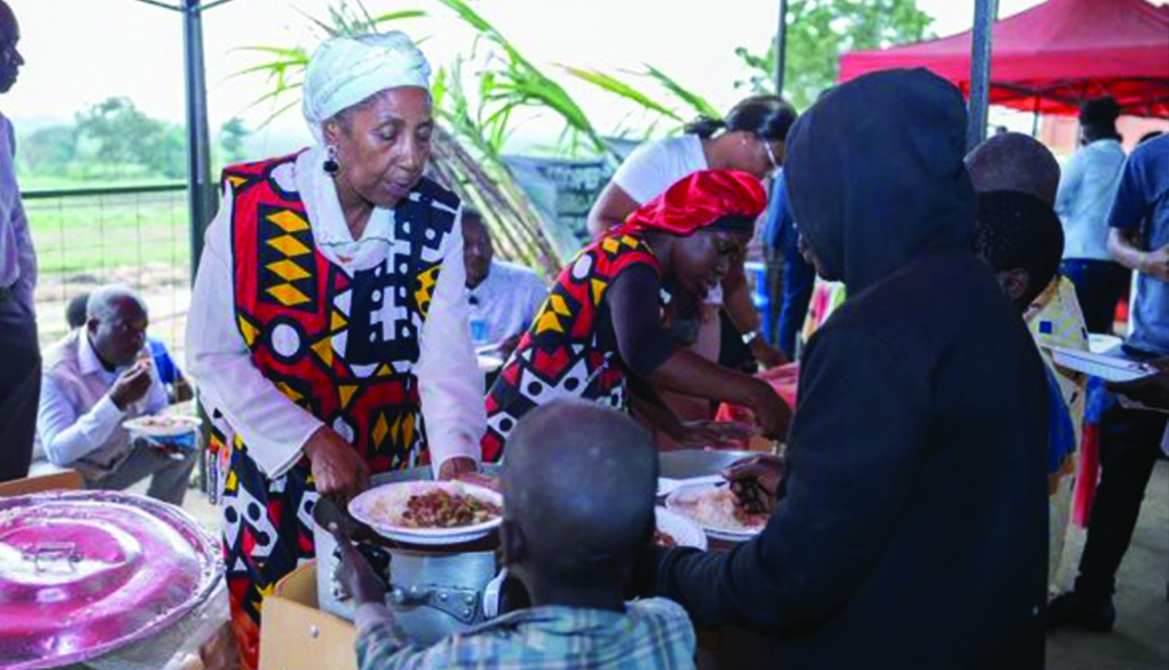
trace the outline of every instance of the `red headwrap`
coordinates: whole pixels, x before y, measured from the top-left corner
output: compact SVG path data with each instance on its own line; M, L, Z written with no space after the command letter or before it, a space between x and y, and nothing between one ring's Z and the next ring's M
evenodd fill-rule
M746 172L730 170L706 170L693 173L676 182L664 192L633 212L622 225L613 230L613 234L635 233L653 230L684 236L725 219L731 229L742 228L748 231L753 229L754 222L767 206L767 196L759 179Z

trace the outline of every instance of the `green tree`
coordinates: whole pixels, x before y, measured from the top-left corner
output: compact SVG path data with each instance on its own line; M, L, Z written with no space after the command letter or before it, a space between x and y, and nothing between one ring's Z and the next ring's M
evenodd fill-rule
M919 41L932 36L928 31L932 18L917 8L915 0L793 0L788 4L786 39L785 95L801 110L811 105L822 90L834 83L838 70L838 57L850 50L879 48ZM766 53L762 56L741 46L736 51L750 71L749 79L735 83L759 93L774 93L776 57L775 43L773 39Z
M234 117L221 125L219 143L222 150L224 160L228 163L235 163L242 162L245 158L244 151L246 139L251 133L241 118Z
M179 125L159 122L159 128L157 133L151 136L145 147L145 154L141 158L143 164L148 167L152 174L169 179L181 179L186 177L187 139L184 129Z
M156 142L162 128L161 122L150 118L138 109L128 97L111 97L78 114L76 118L77 131L80 137L93 143L95 157L102 162L115 165L136 164L146 164L151 145Z
M30 171L36 174L63 173L78 156L77 130L71 125L56 125L42 128L29 135L21 144L20 152Z
M180 126L151 118L137 108L130 99L123 97L112 97L76 115L76 132L89 169L124 174L132 168L145 169L153 176L169 178L181 178L184 174L186 137Z

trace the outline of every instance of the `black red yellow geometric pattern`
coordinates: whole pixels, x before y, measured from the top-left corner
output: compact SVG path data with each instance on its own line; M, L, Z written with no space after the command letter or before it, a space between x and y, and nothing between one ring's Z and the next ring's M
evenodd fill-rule
M426 462L417 379L412 372L420 353L418 340L441 268L444 244L453 228L458 198L427 179L394 209L395 237L391 253L380 265L350 274L318 253L302 199L287 186L294 183L295 155L284 158L227 168L224 179L233 190L233 273L237 325L258 369L289 399L335 429L361 454L373 474ZM224 484L224 546L233 621L247 660L256 644L263 600L278 580L314 555L311 511L317 497L306 458L280 477L272 478L249 456L247 445L235 439Z
M507 438L519 419L534 408L557 398L580 397L603 403L616 408L624 408L626 370L618 352L600 341L597 335L598 315L602 310L607 289L619 274L634 266L649 266L660 276L660 265L640 235L621 235L602 239L585 248L561 273L529 330L489 391L486 401L488 427L481 444L484 461L498 461L502 456Z

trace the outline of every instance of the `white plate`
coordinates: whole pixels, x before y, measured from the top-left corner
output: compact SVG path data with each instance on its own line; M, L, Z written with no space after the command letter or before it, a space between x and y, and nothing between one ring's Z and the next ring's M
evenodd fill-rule
M670 510L664 507L658 506L655 510L655 521L657 530L669 535L675 540L677 547L693 547L704 551L708 549L707 537L702 529L693 521L679 513Z
M1123 339L1114 335L1099 333L1090 333L1088 337L1089 341L1089 350L1094 353L1103 354L1110 350L1123 344Z
M473 541L488 535L501 524L501 517L478 524L451 528L420 529L395 525L387 517L387 512L380 513L375 507L382 506L403 508L411 496L424 494L439 489L458 494L469 495L502 508L502 495L489 489L460 482L411 481L390 483L368 490L349 502L349 512L356 519L368 525L384 537L413 544L428 545L446 545Z
M1055 363L1060 366L1113 382L1123 382L1137 379L1153 374L1153 370L1141 363L1114 356L1110 356L1055 346L1050 347Z
M481 371L486 372L491 372L502 368L505 362L503 358L498 356L481 354L478 357L478 366Z
M709 538L739 542L751 539L762 530L763 526L751 529L746 529L742 527L730 527L709 525L694 517L694 506L702 495L719 487L714 484L694 484L682 486L674 490L666 499L666 507L671 511L677 512L688 519L701 528Z
M161 438L183 436L195 431L201 424L201 420L196 417L177 415L162 415L158 416L142 416L129 419L123 422L122 426L131 432L148 437ZM168 422L168 426L149 425L160 420Z

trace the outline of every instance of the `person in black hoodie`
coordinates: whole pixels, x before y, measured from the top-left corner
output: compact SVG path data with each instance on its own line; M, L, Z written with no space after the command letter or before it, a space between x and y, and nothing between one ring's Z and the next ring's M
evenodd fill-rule
M761 535L725 554L646 548L633 577L639 590L676 599L702 626L737 625L775 634L775 665L786 670L882 668L901 670L1044 668L1043 612L1047 579L1046 417L1048 397L1043 365L1024 324L989 270L971 251L976 198L963 162L966 117L962 94L953 86L925 70L877 72L830 90L797 123L788 139L787 188L794 217L823 277L846 282L849 297L810 342L803 359L798 407L790 433L785 490ZM773 493L777 478L760 477Z

